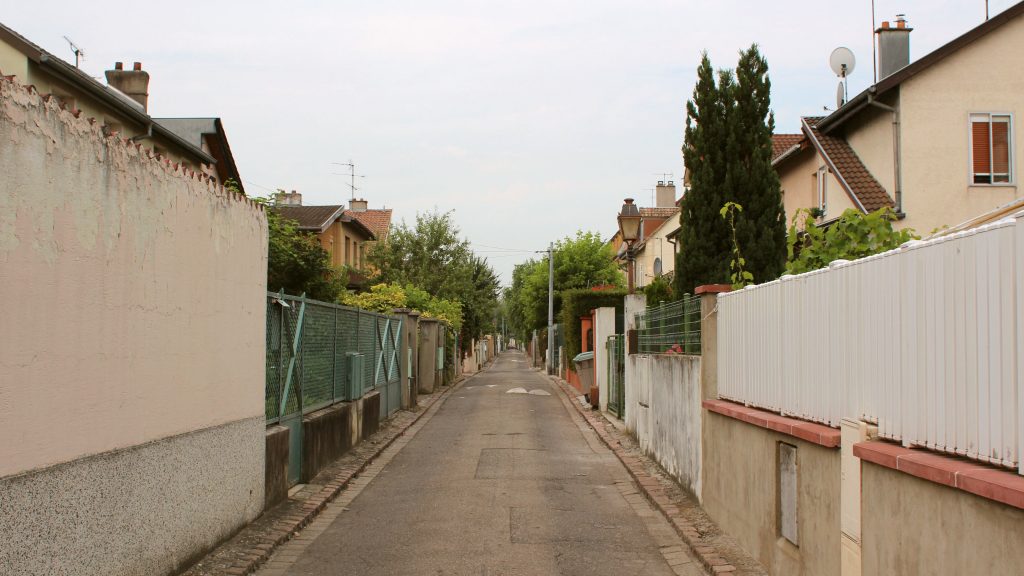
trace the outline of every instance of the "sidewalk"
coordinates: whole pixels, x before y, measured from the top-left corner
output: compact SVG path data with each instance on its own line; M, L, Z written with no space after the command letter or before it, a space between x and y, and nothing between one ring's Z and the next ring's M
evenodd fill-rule
M732 538L722 532L700 507L695 498L682 489L659 465L644 454L634 439L600 413L583 404L580 393L563 380L554 376L548 376L570 400L570 402L627 469L646 498L670 523L690 548L694 555L710 573L749 576L764 576L768 574L760 564L746 553Z

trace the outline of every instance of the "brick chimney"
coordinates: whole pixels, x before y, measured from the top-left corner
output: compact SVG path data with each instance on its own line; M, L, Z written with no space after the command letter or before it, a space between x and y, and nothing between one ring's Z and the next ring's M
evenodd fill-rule
M275 201L278 205L289 206L302 206L302 195L294 190L287 192L281 190L274 194Z
M667 207L671 208L676 206L676 189L673 181L658 181L656 189L656 207Z
M912 28L908 27L906 18L902 14L898 16L892 27L888 21L883 21L881 26L876 30L878 49L878 77L879 81L891 75L906 66L910 63L910 45L909 38Z
M148 88L150 77L148 72L142 70L141 62L135 62L131 71L124 70L123 62L116 62L114 70L105 71L106 80L109 85L122 92L140 104L148 112Z
M368 209L368 204L367 200L363 199L356 199L354 198L350 200L350 210L354 212L364 212Z

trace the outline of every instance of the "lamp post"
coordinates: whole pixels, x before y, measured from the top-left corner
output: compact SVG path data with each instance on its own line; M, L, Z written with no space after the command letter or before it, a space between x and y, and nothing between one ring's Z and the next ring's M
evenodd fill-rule
M634 203L634 199L630 198L626 198L618 217L619 230L626 245L626 253L628 264L628 293L632 295L635 291L634 284L634 262L633 245L638 240L641 221L641 216L638 208Z

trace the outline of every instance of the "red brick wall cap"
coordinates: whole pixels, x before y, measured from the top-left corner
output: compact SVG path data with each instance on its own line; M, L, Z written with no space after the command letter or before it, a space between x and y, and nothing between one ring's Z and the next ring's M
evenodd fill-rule
M770 412L749 407L736 403L724 400L705 400L702 404L704 408L712 412L742 421L750 424L797 438L827 448L835 448L840 446L841 434L840 430L816 423L791 418Z
M695 288L695 295L710 294L715 294L731 292L733 290L730 284L711 284L709 285L702 285Z
M1008 470L963 458L945 455L927 450L907 448L887 441L870 441L853 444L853 454L862 460L969 493L1024 510L1024 476Z

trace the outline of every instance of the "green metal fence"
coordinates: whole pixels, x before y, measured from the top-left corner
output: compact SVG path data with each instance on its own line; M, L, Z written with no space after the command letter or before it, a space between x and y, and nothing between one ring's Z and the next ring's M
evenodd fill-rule
M607 406L609 411L620 419L624 418L625 398L625 335L612 335L607 338L606 345L607 355L608 395Z
M267 304L265 415L270 424L292 415L308 413L336 402L355 400L371 389L382 389L382 412L389 413L396 409L390 388L399 384L399 355L401 324L400 318L289 295L268 293Z
M700 296L685 295L683 299L649 308L644 312L635 315L638 337L638 352L648 354L688 354L699 355L701 351L701 335Z

